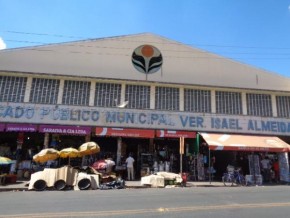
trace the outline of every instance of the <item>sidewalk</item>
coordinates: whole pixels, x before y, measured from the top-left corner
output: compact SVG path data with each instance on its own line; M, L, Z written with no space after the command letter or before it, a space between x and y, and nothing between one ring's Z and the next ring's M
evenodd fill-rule
M15 184L0 185L0 192L5 191L28 191L28 187L29 181L25 180L18 180ZM188 183L187 181L186 187L222 187L225 185L221 182L214 181L210 183L209 181L189 181ZM127 181L125 182L126 188L148 188L148 186L145 186L141 185L141 181L140 180L138 181Z
M28 187L29 181L25 180L26 181L18 180L15 184L0 185L0 192L7 191L28 191ZM224 187L224 184L220 181L211 181L213 182L205 181L189 181L186 183L186 187L190 188L201 187ZM141 181L139 180L137 181L126 181L125 184L126 188L130 189L149 188L151 187L141 185ZM270 183L272 184L264 184L260 187L271 186L286 186L290 185L290 184L286 183L282 183L278 184L274 183Z
M0 192L7 191L28 191L29 180L18 180L15 184L0 185ZM190 188L201 187L225 187L222 181L213 181L212 182L206 181L189 181L186 183L186 187ZM125 181L125 184L126 188L131 189L148 188L152 188L150 187L141 185L141 181L139 180L135 180L137 181ZM260 186L260 187L275 186L289 186L290 184L290 183L268 183Z

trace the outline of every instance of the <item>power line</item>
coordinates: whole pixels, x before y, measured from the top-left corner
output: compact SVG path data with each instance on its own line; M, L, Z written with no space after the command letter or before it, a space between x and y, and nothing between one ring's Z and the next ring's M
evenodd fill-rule
M204 44L184 43L181 44L192 46L214 47L231 48L240 48L245 49L243 48L250 49L279 49L277 50L284 49L290 49L290 46L289 48L281 47L267 47L249 46L229 45L206 44ZM84 40L88 40L88 38L87 37L75 36L64 35L58 34L38 33L34 33L17 31L1 31L3 32L17 34L33 35L42 36L50 36L60 38L68 38ZM114 37L108 37L102 38L104 37L94 39L105 39L107 38L121 41L136 42L145 42L143 41L136 41L121 39L119 38L123 36L118 36ZM171 44L179 44L181 43L175 42L150 42L152 43ZM25 41L15 40L15 42L19 42L36 43L46 44L47 43L41 42L31 42ZM130 35L125 35L128 36L132 36ZM147 43L149 42L147 41L146 41ZM8 41L10 40L5 40Z
M222 53L218 54L209 52L197 51L192 51L170 50L162 50L164 51L179 52L190 53L194 54L198 53L203 54L210 55L212 56L176 56L172 56L167 55L167 56L163 55L164 57L171 58L186 59L184 58L191 59L225 59L227 58L241 60L289 60L289 58L287 57L236 57L230 56L232 57L227 57L221 56L227 54L240 55L273 55L280 55L285 56L290 55L290 53L284 53L280 54L276 53L274 54L245 53ZM117 53L100 52L76 51L64 51L65 53L78 54L82 54L91 55L95 54L100 55L121 56L131 56L131 54ZM61 46L81 47L94 48L107 49L126 50L130 49L131 50L132 48L109 47L105 46L95 46L75 45L65 43ZM55 52L57 53L58 51L52 49L36 48L26 47L28 48L22 48L22 49L35 51L44 52ZM32 43L37 43L35 42L29 42ZM44 46L48 46L46 45L41 45ZM1 50L4 51L6 50Z
M43 36L51 36L55 37L68 38L80 39L84 39L84 37L70 36L66 35L56 34L40 33L31 33L27 32L15 31L2 31L4 32L16 34L34 35Z
M221 60L228 59L235 60L233 59L240 60L289 60L289 58L285 57L225 57L220 54L208 54L214 56L172 56L174 55L168 56L163 55L163 57L169 58L186 59L216 59L216 60L220 59ZM66 53L75 54L80 54L91 55L95 54L99 55L118 56L126 56L131 57L131 54L113 53L97 52L99 53L94 52L90 52L74 51L65 51ZM43 49L27 49L25 50L30 50L42 52L56 52L55 50Z
M163 56L169 58L177 58L181 59L185 58L196 59L224 59L228 58L234 60L290 60L286 56L290 55L290 53L262 53L242 52L244 53L236 52L220 52L216 53L205 51L200 51L193 47L194 51L184 50L169 50L163 49L163 51L175 52L182 53L191 54L195 54L195 56L184 56L186 55L180 56L179 55L173 56ZM44 52L58 52L52 49L44 49L39 47L46 46L57 45L84 48L112 49L121 50L131 50L131 47L122 47L104 46L88 45L80 44L81 42L86 43L93 39L88 39L83 41L65 42L49 44L45 44L42 42L33 41L17 40L8 39L5 41L34 44L41 44L35 47L26 47L28 48L23 47L22 49L29 50ZM95 54L100 55L123 56L131 56L131 54L117 53L110 53L100 52L96 53L95 51L81 51L77 50L75 51L65 51L63 52L74 54L83 54L90 55ZM207 45L210 46L244 48L278 49L289 49L287 48L280 48L268 47L270 48L262 47L249 47L233 46L229 46ZM29 33L23 32L9 31L7 32L15 33L31 35L40 35L42 36L47 35L51 34L39 33ZM264 57L232 57L234 56L226 57L222 57L227 55L256 55L260 56L260 55L264 56ZM115 38L111 37L107 39L122 41L127 42L139 42L144 43L144 41L136 41L120 39L120 37ZM79 38L81 37L67 36L54 34L50 36L63 37ZM162 41L162 45L167 44L173 44L180 45L180 43L169 42L163 43ZM266 57L266 55L274 56L285 56L283 57ZM200 56L196 56L197 52L199 54L205 54L206 56ZM155 42L150 42L146 41L146 43L157 43ZM211 54L211 56L207 56L207 54ZM94 40L99 40L98 38Z

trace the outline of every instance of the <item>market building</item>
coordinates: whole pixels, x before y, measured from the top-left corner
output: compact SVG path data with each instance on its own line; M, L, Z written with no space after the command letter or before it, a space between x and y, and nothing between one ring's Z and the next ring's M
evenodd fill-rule
M290 135L290 79L276 74L241 63L153 34L140 34L105 38L4 50L0 51L0 147L1 155L9 155L18 161L31 160L32 155L44 147L75 147L86 141L96 141L100 146L102 151L115 157L117 166L122 165L122 161L130 152L135 157L139 176L155 170L167 170L178 172L181 166L195 179L206 179L207 171L215 163L217 178L225 169L225 165L237 160L238 155L254 155L261 153L265 156L278 157L280 165L280 179L288 182L289 167L288 158ZM180 147L180 138L185 138L184 152ZM184 154L180 162L180 152Z

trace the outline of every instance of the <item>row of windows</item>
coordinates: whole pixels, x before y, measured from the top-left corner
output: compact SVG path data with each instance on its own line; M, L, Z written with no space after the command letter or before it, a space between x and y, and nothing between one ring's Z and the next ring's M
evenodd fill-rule
M23 77L22 77L1 76L0 77L0 102L22 102L24 101L25 89L27 81L27 78Z
M33 78L29 98L29 103L57 104L60 88L60 80L54 79ZM69 105L80 105L89 106L91 83L86 81L81 81L65 80L62 97L62 104ZM0 102L24 102L25 90L27 83L27 77L22 77L0 76ZM183 93L184 101L184 111L203 113L211 113L211 90L198 90L185 88ZM115 107L121 103L121 84L111 83L96 83L94 97L94 106L101 107ZM238 92L215 91L216 114L222 114L243 115L242 94ZM155 109L161 110L180 111L180 88L156 86L154 91L155 95ZM151 87L144 85L126 85L125 92L125 101L128 101L127 108L138 109L150 109L150 105ZM273 116L272 102L271 95L265 94L260 94L246 93L247 114L255 116L264 116L269 117ZM276 96L277 113L278 117L290 117L290 96Z

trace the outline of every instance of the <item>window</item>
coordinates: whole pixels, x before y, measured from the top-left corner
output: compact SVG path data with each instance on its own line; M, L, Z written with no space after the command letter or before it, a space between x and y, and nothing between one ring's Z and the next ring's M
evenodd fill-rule
M121 97L121 84L109 83L96 83L95 94L94 106L105 107L115 107L120 103Z
M221 114L233 114L238 115L242 114L242 100L241 93L235 92L216 91L216 113Z
M249 92L246 96L247 102L247 107L248 115L259 116L264 116L271 117L272 115L272 111L271 96L266 94L249 94Z
M156 87L155 90L155 109L162 110L179 110L179 90L178 88L162 87Z
M280 117L290 117L290 96L276 96L277 112L277 116Z
M29 102L34 103L52 104L56 104L57 102L58 95L60 82L59 80L51 79L45 79L37 78L33 78L32 83Z
M0 76L0 102L24 102L25 88L26 88L27 78L25 77L20 77L4 76Z
M184 111L196 112L209 113L211 112L211 94L209 90L200 90L188 89L184 89Z
M90 82L82 81L74 81L66 80L64 83L64 88L62 100L62 103L66 105L89 105L90 86Z
M128 101L128 108L143 109L149 109L150 107L150 86L134 85L127 85L126 88L125 96L125 100Z

